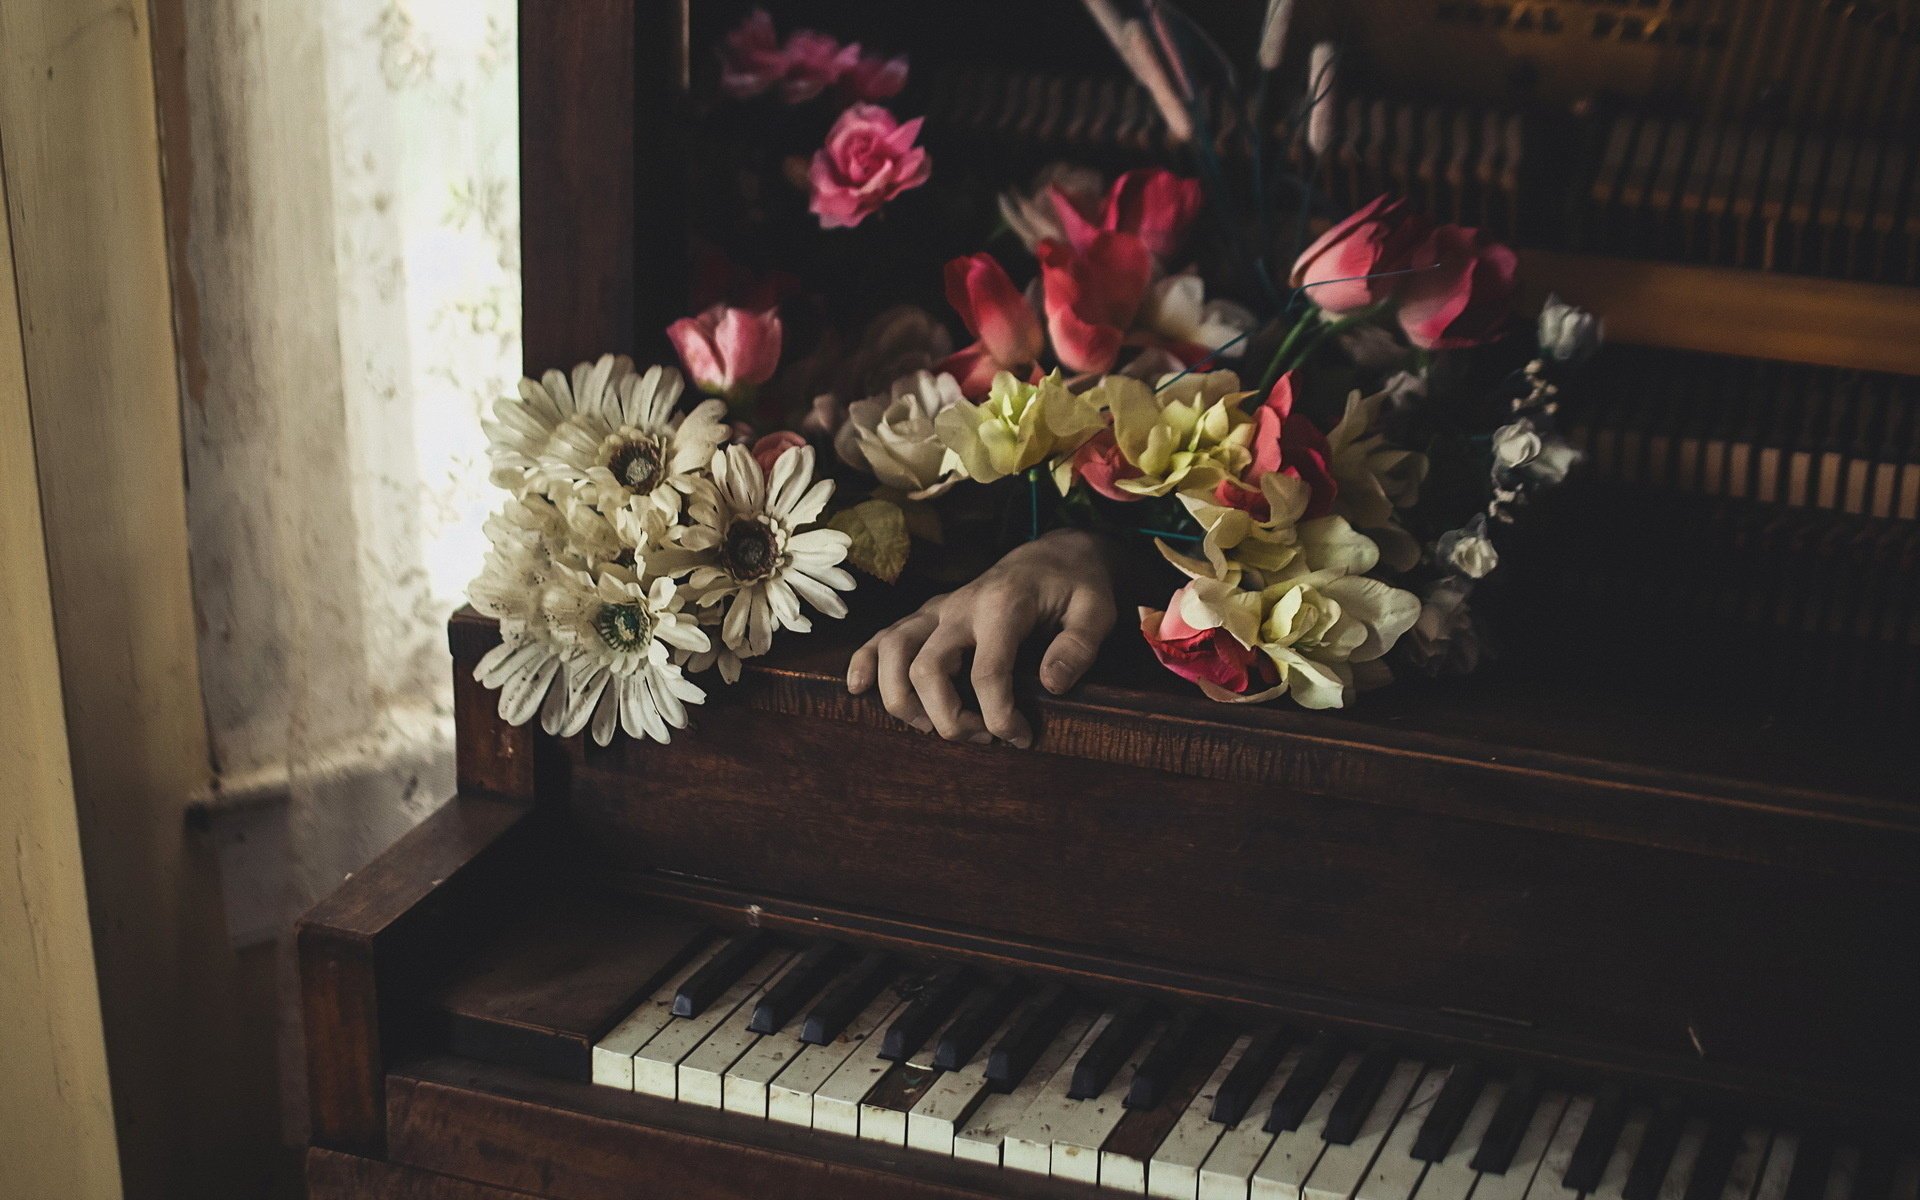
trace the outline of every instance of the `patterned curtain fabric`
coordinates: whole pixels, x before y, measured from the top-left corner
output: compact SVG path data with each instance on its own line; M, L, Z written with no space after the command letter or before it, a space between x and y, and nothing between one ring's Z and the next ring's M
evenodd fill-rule
M481 527L490 501L480 415L519 376L518 208L514 0L190 0L173 8L180 61L161 64L177 310L185 385L189 518L216 811L250 814L246 850L222 855L231 929L237 941L264 940L433 808L452 791L450 686L444 627L482 557Z

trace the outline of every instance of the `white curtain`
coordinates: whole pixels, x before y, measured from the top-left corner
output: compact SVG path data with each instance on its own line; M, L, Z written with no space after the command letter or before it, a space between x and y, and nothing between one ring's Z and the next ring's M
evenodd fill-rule
M512 0L184 0L175 96L184 97L165 133L183 378L190 529L206 713L215 760L210 802L234 937L242 942L268 939L452 792L450 687L443 625L481 559L481 526L489 503L480 415L518 377L519 333L515 13Z

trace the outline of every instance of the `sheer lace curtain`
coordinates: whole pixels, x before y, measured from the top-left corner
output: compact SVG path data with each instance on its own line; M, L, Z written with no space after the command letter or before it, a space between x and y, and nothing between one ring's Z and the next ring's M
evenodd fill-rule
M452 791L450 687L443 626L481 560L481 528L489 503L480 415L519 375L515 6L512 0L180 0L172 5L174 62L162 65L177 315L183 368L190 534L205 707L214 759L209 802L235 941L264 941L426 814Z

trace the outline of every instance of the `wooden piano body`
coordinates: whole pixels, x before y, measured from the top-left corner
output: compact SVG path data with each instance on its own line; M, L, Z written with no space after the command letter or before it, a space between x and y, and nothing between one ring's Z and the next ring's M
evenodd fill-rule
M1151 675L1124 646L1071 696L1025 695L1038 737L1033 751L941 744L907 730L839 684L849 650L889 612L886 596L866 594L847 623L758 661L670 747L568 743L502 724L470 672L497 634L472 613L453 619L460 794L303 920L300 937L313 1134L308 1183L315 1198L1096 1197L1103 1188L595 1085L592 1049L658 987L703 931L769 930L795 947L828 937L856 949L1071 987L1096 1005L1143 997L1238 1032L1280 1024L1580 1095L1608 1095L1729 1125L1865 1144L1886 1163L1920 1145L1920 753L1913 744L1916 542L1900 483L1920 459L1901 439L1920 426L1920 336L1909 281L1848 268L1802 279L1742 261L1661 261L1682 240L1546 230L1493 170L1486 194L1512 196L1513 233L1556 286L1585 300L1706 310L1692 323L1607 314L1652 345L1623 347L1609 367L1618 383L1662 360L1662 379L1763 380L1803 419L1784 436L1740 411L1713 422L1597 398L1588 427L1605 498L1683 514L1657 568L1679 582L1620 600L1712 615L1732 653L1659 673L1615 644L1567 644L1576 617L1525 632L1517 660L1483 680L1403 687L1344 715L1215 706ZM655 341L684 303L688 74L725 17L649 0L523 0L522 75L527 358L534 368ZM1655 440L1810 462L1798 503L1658 458ZM1779 565L1846 579L1864 599L1787 587L1728 622L1725 590L1791 574ZM968 88L1028 87L955 75L933 90L964 164ZM899 32L905 11L865 5L809 9L818 23L855 37L868 16ZM1744 85L1731 71L1693 98L1703 119L1738 124ZM1840 400L1806 401L1829 384L1881 414L1864 434ZM1912 155L1911 104L1900 103L1879 132ZM1561 605L1591 577L1564 563L1551 571ZM981 46L950 13L922 35ZM1839 118L1819 91L1790 117ZM1079 19L1065 3L1034 9L1040 24ZM1353 171L1394 169L1356 142ZM1793 366L1730 360L1758 344ZM1861 227L1904 229L1883 204ZM1850 505L1852 464L1869 480Z

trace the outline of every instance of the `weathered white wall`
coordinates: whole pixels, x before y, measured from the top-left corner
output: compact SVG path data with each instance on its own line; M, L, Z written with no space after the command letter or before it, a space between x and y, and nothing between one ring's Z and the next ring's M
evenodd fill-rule
M242 941L274 936L288 921L451 793L451 720L444 624L481 557L480 525L490 502L479 414L518 377L517 127L513 0L172 0L177 62L163 71L167 176L183 379L191 552L205 710L217 778L212 797L232 934ZM298 1064L290 1023L284 1062Z

